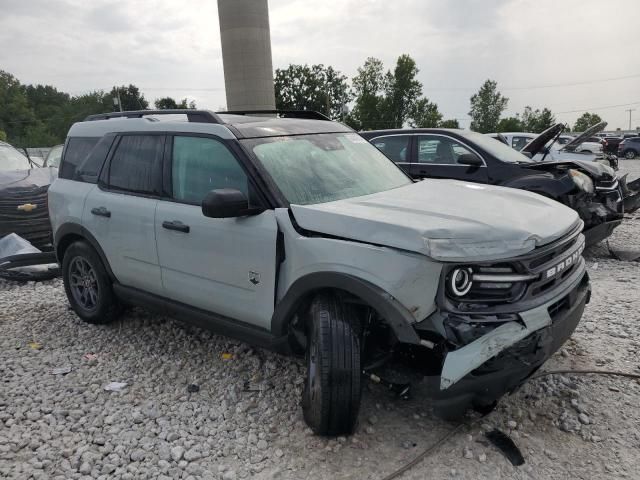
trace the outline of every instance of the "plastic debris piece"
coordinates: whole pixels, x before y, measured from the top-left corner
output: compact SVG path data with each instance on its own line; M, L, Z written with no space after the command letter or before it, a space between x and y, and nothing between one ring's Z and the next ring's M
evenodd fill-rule
M189 384L187 387L187 391L190 393L195 393L200 391L200 386L196 384Z
M54 375L65 375L71 372L72 371L72 367L67 365L68 366L58 367L53 369L51 373Z
M233 354L231 353L225 353L227 352L223 353L222 354L221 356L223 360L231 360L233 358Z
M37 342L33 341L35 342L30 342L28 345L31 349L36 350L41 350L43 346L42 345L41 343Z
M127 383L123 382L112 382L104 386L104 390L108 391L119 392L123 390L127 385Z
M83 355L83 357L84 359L89 361L96 360L98 356L96 354L92 353L87 353Z
M497 429L491 431L484 434L492 444L515 466L519 466L525 463L523 455L512 439L503 432Z
M592 269L595 270L599 269L598 268L598 262L594 262L593 266L592 264Z

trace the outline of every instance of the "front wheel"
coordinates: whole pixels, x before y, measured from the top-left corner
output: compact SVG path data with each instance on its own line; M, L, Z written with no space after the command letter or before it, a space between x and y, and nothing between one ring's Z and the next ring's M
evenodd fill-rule
M628 150L624 153L624 157L627 159L634 159L636 156L636 152L633 150Z
M330 293L321 293L313 301L309 311L308 336L306 356L307 376L302 402L303 412L306 423L316 434L323 435L351 434L355 428L361 401L361 366L360 327L353 308L345 304L336 296Z

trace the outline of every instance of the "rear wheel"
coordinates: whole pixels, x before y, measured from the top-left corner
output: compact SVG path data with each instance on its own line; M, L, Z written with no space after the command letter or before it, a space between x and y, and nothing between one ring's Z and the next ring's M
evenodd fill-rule
M353 309L332 293L321 293L313 300L309 313L308 336L306 356L307 376L302 402L303 412L306 423L316 434L328 435L351 434L355 427L361 402L361 374L360 325Z
M637 155L635 151L633 150L628 150L624 152L624 157L627 159L634 159L636 156Z
M111 281L100 258L93 248L84 241L76 241L65 252L62 264L62 273L66 295L72 308L79 317L86 322L94 324L103 324L108 323L116 319L121 310L119 302L113 293Z

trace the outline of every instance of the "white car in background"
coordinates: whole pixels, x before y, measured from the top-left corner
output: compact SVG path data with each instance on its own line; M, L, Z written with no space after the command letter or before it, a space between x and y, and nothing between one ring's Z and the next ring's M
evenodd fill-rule
M497 136L500 135L504 138L506 144L519 151L526 147L530 142L539 136L539 134L523 132L505 132L498 134L496 133L488 134L494 138L503 141ZM577 153L588 153L601 154L603 151L603 146L601 142L583 141L575 146L571 151ZM582 134L578 137L570 135L560 135L551 148L558 150L562 149L569 144L575 145L576 138L583 138Z

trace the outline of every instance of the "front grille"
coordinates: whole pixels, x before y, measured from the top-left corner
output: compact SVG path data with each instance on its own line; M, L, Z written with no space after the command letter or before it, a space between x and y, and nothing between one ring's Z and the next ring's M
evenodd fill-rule
M49 243L51 230L48 209L47 194L48 186L37 188L7 190L0 192L0 238L11 233L15 233L37 246L41 246ZM35 205L34 210L26 211L17 208L27 204Z

